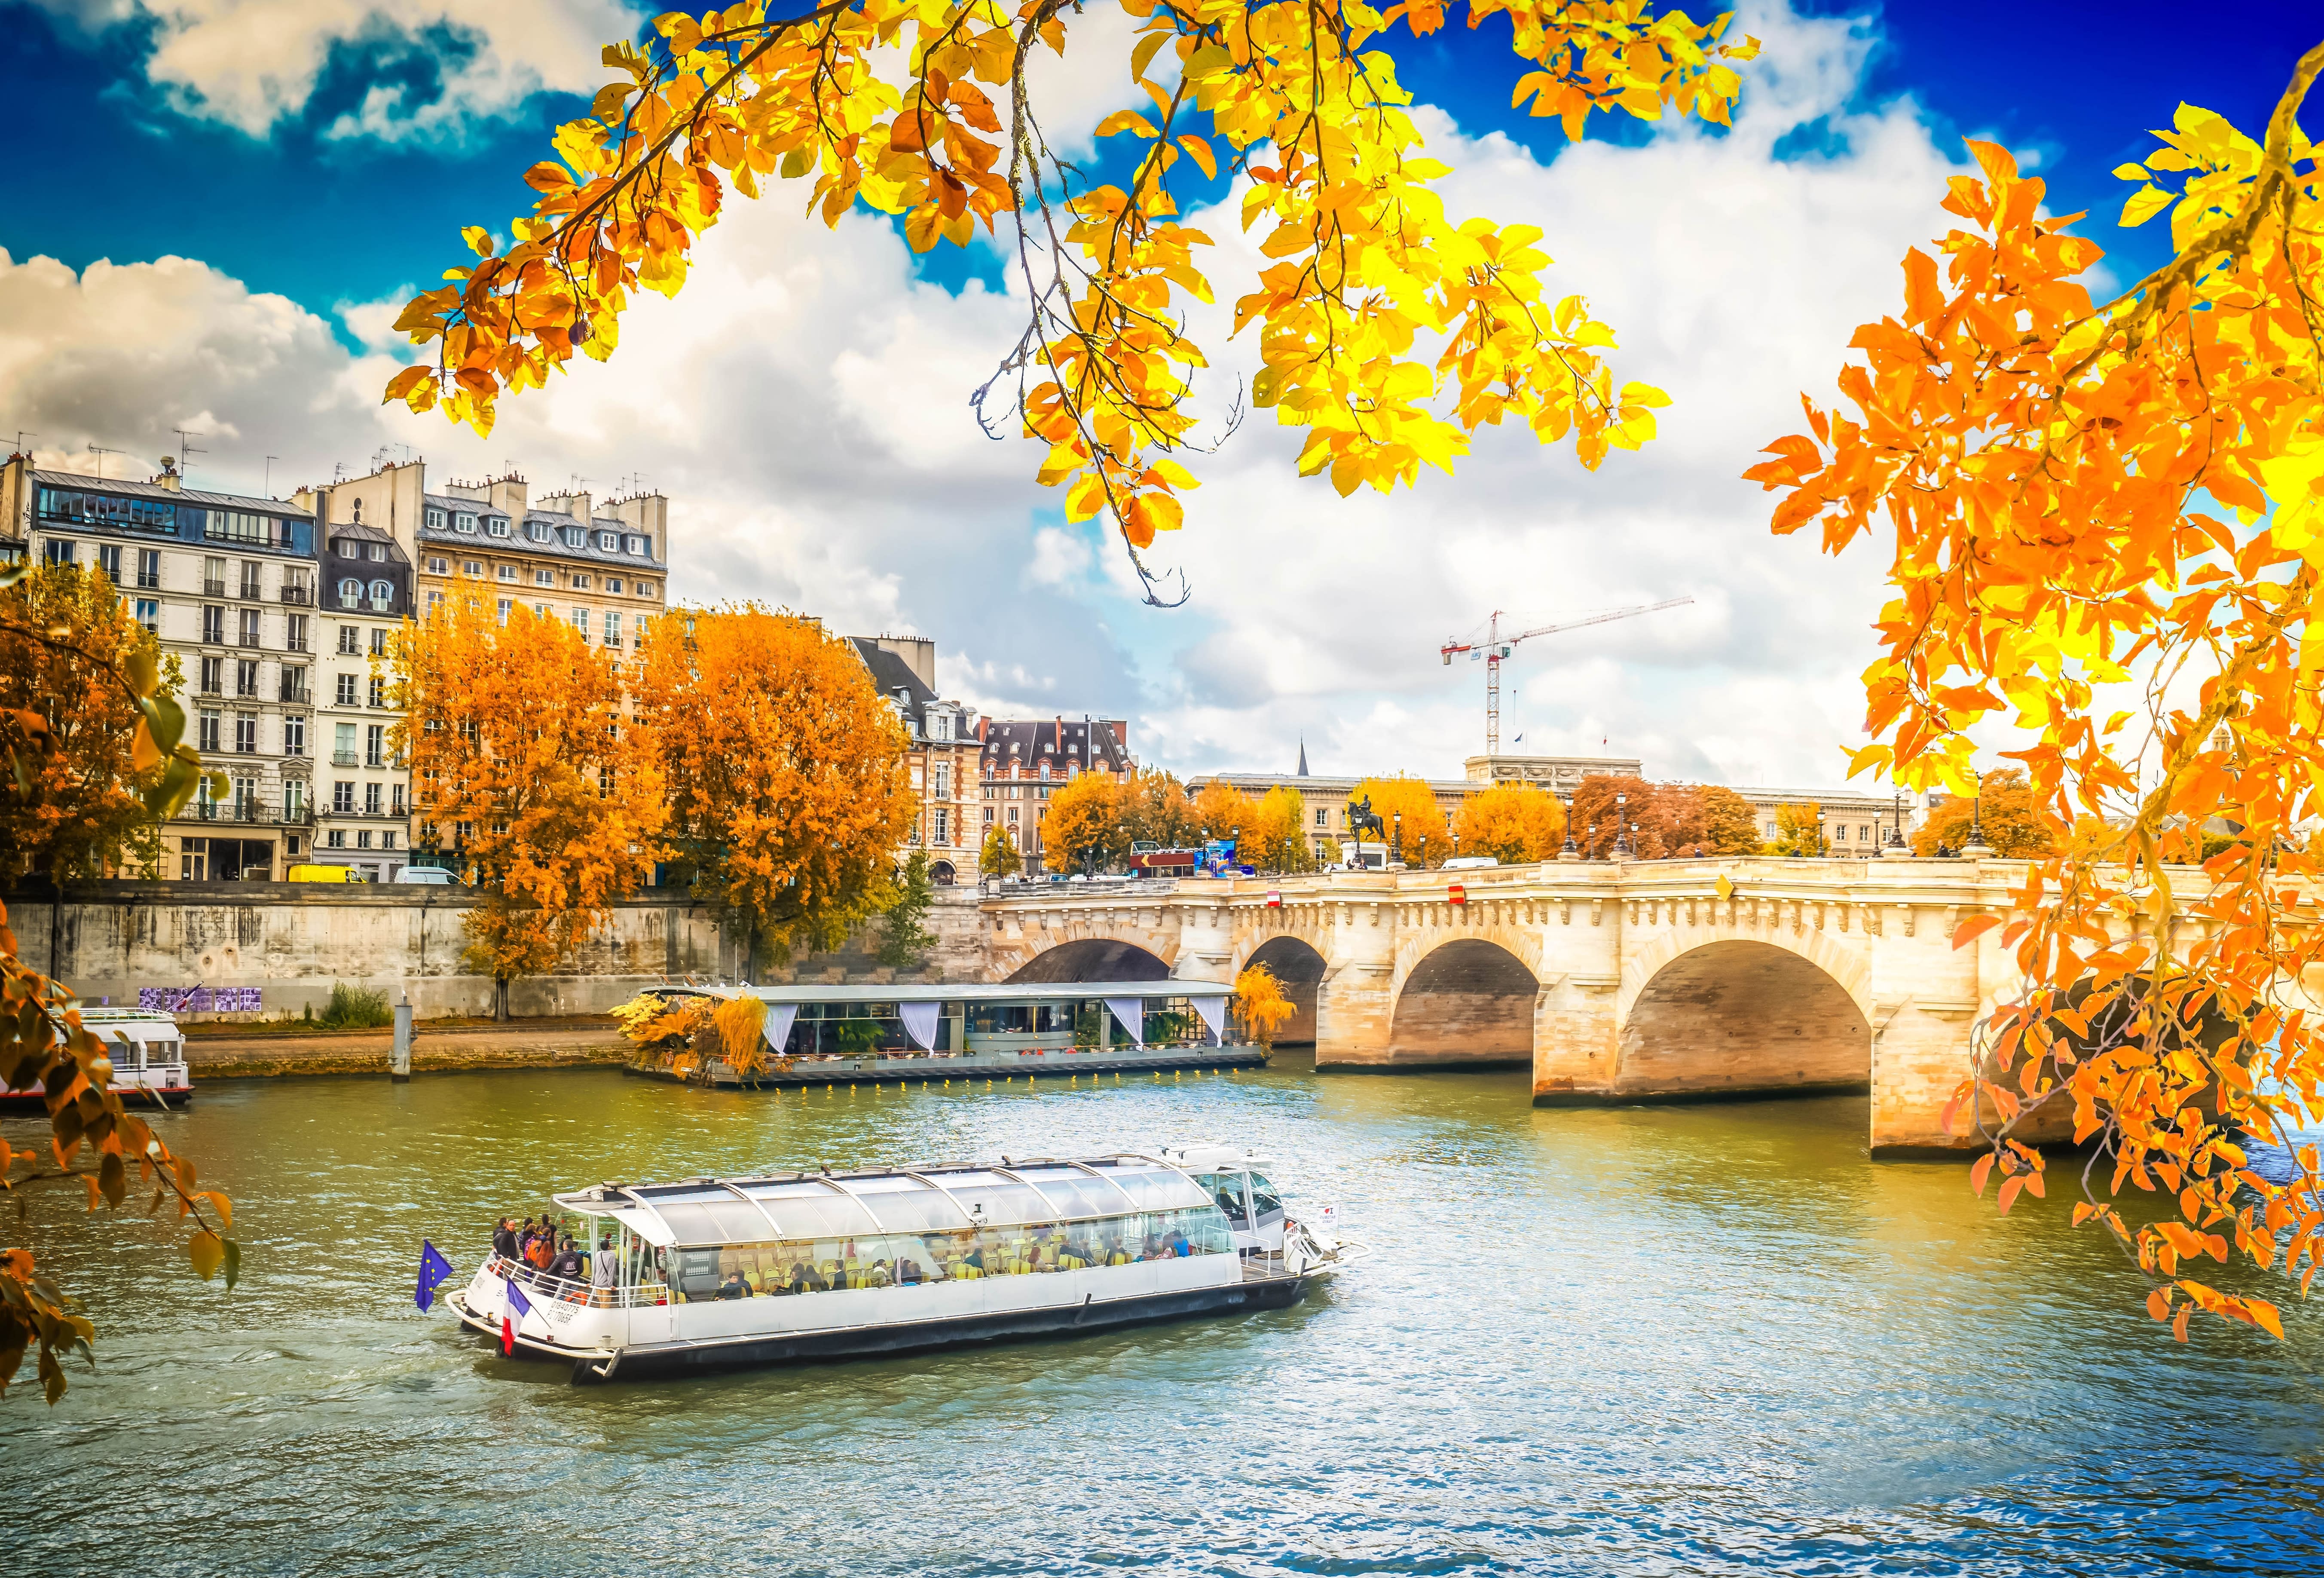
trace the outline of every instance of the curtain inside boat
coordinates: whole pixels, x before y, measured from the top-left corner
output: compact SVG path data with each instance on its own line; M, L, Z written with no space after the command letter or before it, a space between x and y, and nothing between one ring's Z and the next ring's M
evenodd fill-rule
M1139 1047L1143 1047L1144 999L1135 997L1111 997L1104 1000L1109 1010L1116 1020Z
M1227 1000L1224 996L1197 996L1189 998L1191 1002L1213 1034L1214 1043L1223 1046L1223 1032L1225 1024Z
M770 1003L762 1031L773 1056L779 1057L782 1056L798 1011L796 1003Z
M903 1001L899 1004L899 1011L904 1027L913 1042L925 1051L933 1051L936 1030L942 1005L936 1001L914 1002Z

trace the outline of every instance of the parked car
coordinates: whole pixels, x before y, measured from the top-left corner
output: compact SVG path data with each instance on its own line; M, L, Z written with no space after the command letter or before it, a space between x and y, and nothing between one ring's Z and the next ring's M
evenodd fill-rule
M363 877L349 866L315 863L292 864L286 870L286 880L294 882L349 883L363 881Z
M1464 856L1445 861L1440 869L1450 871L1494 868L1499 863L1496 857L1487 856Z
M452 872L440 867L419 866L406 866L394 880L400 884L454 888L461 885Z

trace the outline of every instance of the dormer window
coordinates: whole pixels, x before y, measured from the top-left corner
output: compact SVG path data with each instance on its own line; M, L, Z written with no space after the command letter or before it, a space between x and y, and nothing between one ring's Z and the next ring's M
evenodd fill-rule
M527 536L532 541L539 544L547 544L551 539L551 528L545 522L536 521L527 522Z
M620 534L611 531L600 531L596 534L596 545L601 551L619 551Z
M497 538L505 539L511 535L511 524L508 519L502 517L493 517L488 519L486 530L488 534Z
M425 511L425 523L429 530L440 531L447 528L447 512L439 508L430 507Z
M643 555L646 551L646 539L641 535L632 534L625 536L623 544L624 551L632 555Z
M385 562L388 558L386 544L370 543L365 546L364 558L373 562Z
M457 533L474 535L476 531L476 517L474 513L463 512L455 516L455 529Z
M565 547L576 549L583 549L586 543L586 532L579 526L571 526L561 529L560 536Z
M936 712L930 715L930 728L933 738L940 742L948 742L951 738L951 718L947 713Z

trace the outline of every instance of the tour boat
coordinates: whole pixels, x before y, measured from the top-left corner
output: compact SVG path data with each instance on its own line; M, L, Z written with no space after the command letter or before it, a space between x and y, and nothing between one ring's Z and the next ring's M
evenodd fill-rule
M156 1104L166 1107L191 1099L193 1089L186 1060L183 1035L173 1016L161 1010L83 1006L79 1010L82 1025L103 1041L114 1071L108 1089L130 1104ZM0 1090L0 1105L26 1106L44 1100L44 1086L36 1080L28 1088Z
M572 1361L576 1382L645 1373L843 1359L1287 1306L1357 1252L1332 1233L1330 1206L1310 1223L1290 1218L1259 1158L1224 1145L1065 1159L1033 1158L837 1172L825 1170L653 1185L606 1185L552 1197L591 1258L590 1276L565 1280L493 1254L448 1300L464 1324L528 1355Z

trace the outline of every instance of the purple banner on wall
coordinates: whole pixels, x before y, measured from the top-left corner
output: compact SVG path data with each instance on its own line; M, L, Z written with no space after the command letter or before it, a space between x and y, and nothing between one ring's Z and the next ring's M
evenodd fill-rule
M180 988L144 988L139 990L138 1005L143 1010L168 1012L210 1012L258 1011L263 1008L261 987L215 988L198 987Z

